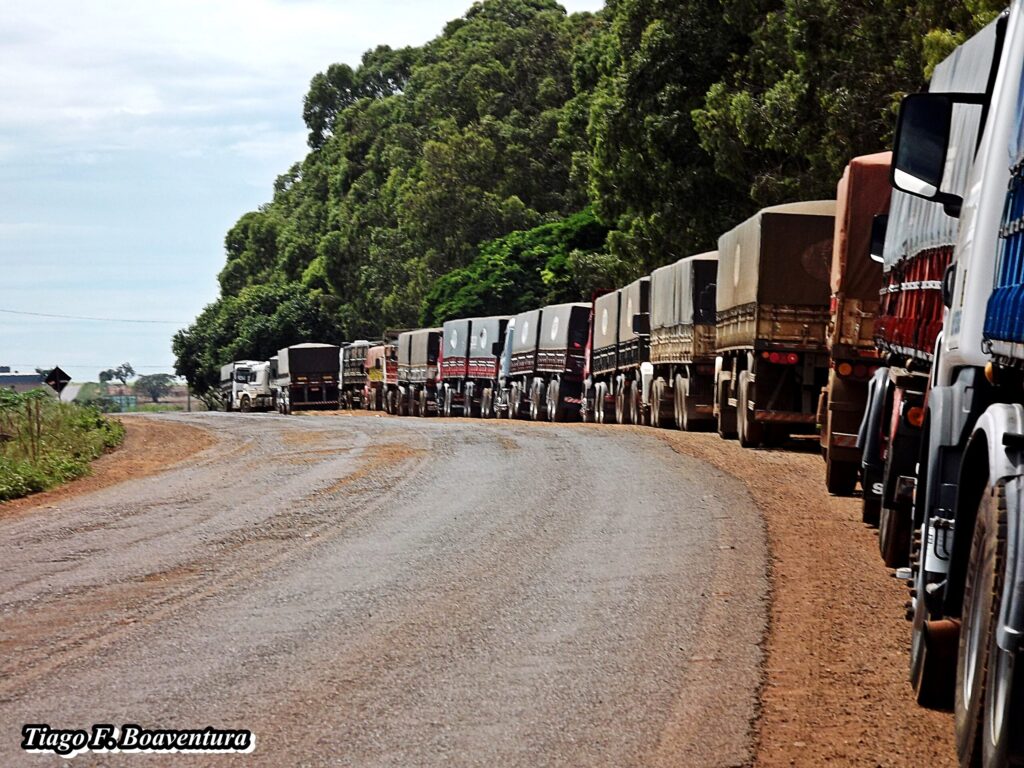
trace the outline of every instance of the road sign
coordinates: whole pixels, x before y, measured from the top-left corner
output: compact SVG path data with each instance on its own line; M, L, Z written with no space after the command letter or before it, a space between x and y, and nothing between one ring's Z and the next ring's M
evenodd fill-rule
M54 367L47 376L45 383L60 394L71 381L71 377L59 367Z

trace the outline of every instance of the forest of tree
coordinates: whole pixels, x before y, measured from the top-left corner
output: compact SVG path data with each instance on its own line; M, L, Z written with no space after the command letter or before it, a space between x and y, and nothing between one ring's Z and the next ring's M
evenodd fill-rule
M384 45L366 53L357 67L336 63L313 77L301 111L308 130L309 153L275 180L272 201L241 218L225 237L226 263L219 276L220 297L172 340L178 368L199 395L216 389L220 364L235 359L265 359L292 342L379 337L384 329L439 323L457 316L517 312L550 302L586 299L596 287L616 287L655 267L713 247L719 234L761 206L831 196L848 158L888 147L900 96L923 87L933 66L1002 9L991 0L609 0L601 13L568 15L555 0L482 0L423 47L394 50Z

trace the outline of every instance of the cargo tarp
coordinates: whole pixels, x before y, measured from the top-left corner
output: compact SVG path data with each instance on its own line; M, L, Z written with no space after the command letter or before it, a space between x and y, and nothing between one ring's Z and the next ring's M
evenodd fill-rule
M473 358L488 357L493 358L493 343L502 342L505 328L509 319L509 316L490 316L492 317L474 318L470 320L471 330L469 357Z
M472 331L472 321L468 319L462 319L445 322L443 328L444 349L443 354L445 358L464 358L468 357L469 342Z
M614 346L618 340L616 335L618 324L620 295L620 291L612 291L597 298L594 304L594 325L592 345L592 349L599 350Z
M515 332L512 351L513 354L530 353L535 352L537 348L538 333L540 324L541 310L537 309L522 313L515 317Z
M650 277L642 277L618 291L620 295L619 306L619 331L618 340L620 344L635 340L637 336L633 331L633 319L635 315L650 313Z
M892 152L885 152L854 158L846 168L837 188L837 208L832 258L831 281L832 292L850 298L877 302L881 285L881 265L870 258L871 230L874 216L888 212L891 189L889 174Z
M897 191L893 191L884 252L884 265L886 272L901 260L928 249L955 246L959 220L946 215L943 205ZM992 23L962 45L935 68L928 90L934 93L963 93L984 94L987 90L998 40L996 22ZM941 191L964 197L978 140L982 109L980 105L956 105L953 112L950 139Z
M440 337L442 331L441 327L433 329L424 329L410 332L410 353L409 363L411 367L421 367L436 363Z
M829 279L834 221L835 201L813 201L776 206L764 209L719 238L716 308L718 312L750 304L799 304L808 305L829 303Z
M545 306L543 310L538 347L542 350L559 350L568 348L573 340L580 344L581 353L586 339L586 328L590 310L590 304L574 303ZM582 338L579 337L581 326L583 331ZM573 339L573 335L578 337Z
M340 352L341 348L337 345L312 343L305 343L282 349L278 353L278 367L280 376L293 376L313 373L331 375L337 377L340 371Z

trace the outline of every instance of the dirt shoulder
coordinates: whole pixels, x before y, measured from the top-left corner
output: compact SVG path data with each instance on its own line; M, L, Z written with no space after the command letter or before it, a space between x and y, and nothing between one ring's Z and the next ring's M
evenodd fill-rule
M773 594L757 759L757 766L954 766L953 716L917 707L907 680L909 626L903 617L907 590L880 562L876 533L861 522L860 500L831 497L824 488L824 462L811 446L781 451L747 450L709 434L693 435L662 431L657 433L679 452L702 459L745 482L765 517L772 557Z
M158 473L206 449L216 442L216 438L206 429L174 422L156 420L141 416L123 416L118 418L125 427L125 438L121 446L93 462L90 474L54 489L20 499L0 503L0 518L43 506L52 506L69 497L102 489L125 481Z

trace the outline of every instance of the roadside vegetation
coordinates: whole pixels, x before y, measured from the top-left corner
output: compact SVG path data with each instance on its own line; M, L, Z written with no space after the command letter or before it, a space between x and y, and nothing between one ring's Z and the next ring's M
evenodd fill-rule
M0 389L0 502L46 490L89 473L90 461L121 444L124 437L124 428L119 422L109 419L94 407L60 402L40 390L19 394Z

